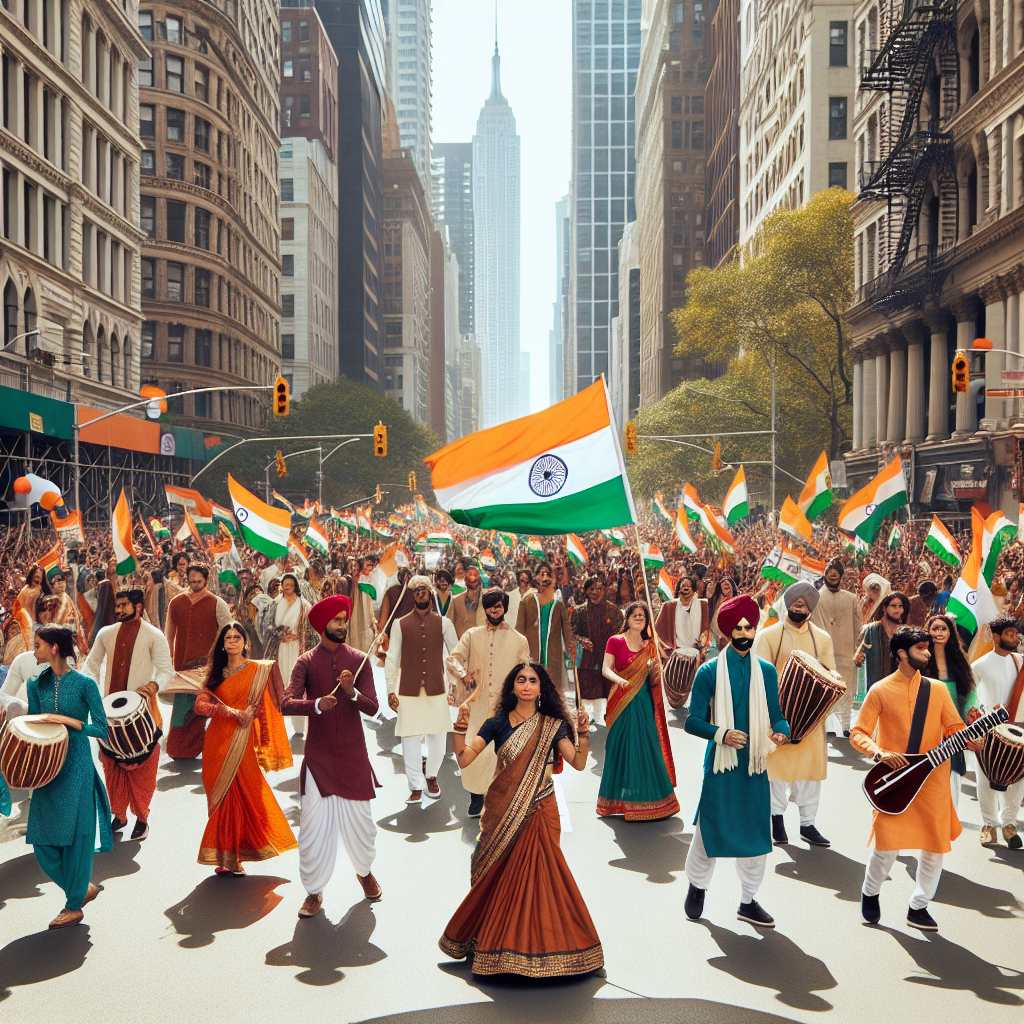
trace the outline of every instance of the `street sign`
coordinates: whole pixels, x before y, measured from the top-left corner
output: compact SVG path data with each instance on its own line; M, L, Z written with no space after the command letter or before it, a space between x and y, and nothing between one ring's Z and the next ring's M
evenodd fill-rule
M1024 398L1024 386L1017 388L986 388L986 396L994 398Z
M1024 370L1001 370L1001 383L1005 385L1019 383L1024 385Z

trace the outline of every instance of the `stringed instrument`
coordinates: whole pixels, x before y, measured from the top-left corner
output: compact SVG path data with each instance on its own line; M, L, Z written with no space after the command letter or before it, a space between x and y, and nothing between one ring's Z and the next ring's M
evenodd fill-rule
M1006 709L997 705L993 710L965 728L955 733L926 753L902 755L908 763L901 768L892 769L883 762L875 764L864 779L863 789L871 805L881 813L895 815L903 813L911 804L934 769L965 748L968 743L978 740L1010 718Z

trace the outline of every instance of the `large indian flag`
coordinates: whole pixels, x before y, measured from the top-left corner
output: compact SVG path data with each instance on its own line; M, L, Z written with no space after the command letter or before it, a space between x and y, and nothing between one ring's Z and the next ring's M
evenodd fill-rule
M800 543L811 540L812 529L809 521L791 497L787 496L780 512L779 529Z
M677 513L675 524L675 535L681 546L687 551L691 553L697 553L697 546L690 532L687 518L685 510L681 510L682 514Z
M197 490L165 484L165 493L169 503L181 505L185 510L190 511L198 532L206 534L215 534L217 529L214 523L213 503L201 495Z
M116 571L119 576L125 576L138 571L139 565L133 542L132 517L123 486L122 491L113 511L111 519L111 530L114 556L116 563Z
M243 540L246 544L270 558L278 558L289 554L290 515L288 511L268 505L244 488L228 474L228 485L235 518Z
M542 412L470 434L452 443L424 460L431 468L433 489L441 506L456 522L483 529L506 529L550 535L599 529L635 523L636 516L603 376L591 386Z
M745 478L744 467L740 466L726 494L723 504L722 510L727 522L730 526L740 519L749 515L748 493Z
M856 533L869 543L873 543L885 518L907 505L908 499L901 458L898 454L878 475L844 504L839 514L838 525L841 530Z
M958 624L962 625L971 632L994 620L999 614L990 590L982 572L982 557L979 545L975 545L950 596L947 606L947 612L955 618Z
M799 497L797 504L807 520L812 521L831 506L833 500L832 481L827 454L823 451L817 460Z
M959 546L955 539L941 521L937 515L933 515L933 519L928 533L925 540L925 546L928 550L942 561L951 566L959 566L961 559Z
M985 521L982 539L982 572L987 583L991 586L1000 555L1005 545L1011 541L1017 536L1018 528L999 511L993 513Z

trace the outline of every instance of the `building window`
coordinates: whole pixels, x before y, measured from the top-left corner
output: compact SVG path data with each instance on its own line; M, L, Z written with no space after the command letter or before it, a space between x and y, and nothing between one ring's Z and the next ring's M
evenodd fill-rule
M299 60L299 80L302 82L311 82L311 60L304 58Z
M212 331L205 329L197 329L195 332L195 359L196 365L207 367L212 366Z
M174 44L181 45L182 39L181 20L177 18L167 17L165 24L167 41Z
M170 153L165 153L165 177L176 180L184 180L185 159L182 155Z
M684 19L684 3L676 3L673 8L672 17L673 23L678 24L682 24Z
M151 150L143 150L140 155L140 173L143 175L155 175L155 152Z
M695 3L693 9L694 23L701 23L705 20L704 18L703 3Z
M697 115L702 115L704 112L704 97L701 95L697 95L690 97L690 112Z
M672 96L670 99L670 105L671 113L675 115L681 115L683 112L683 98L680 96Z
M829 173L829 187L837 187L845 190L847 187L847 162L830 162L828 167Z
M155 138L155 109L153 105L145 104L140 104L140 135L144 138Z
M140 198L140 221L142 230L146 233L149 238L156 238L156 201L155 197L143 194Z
M194 169L194 185L210 190L211 185L211 168L207 165L198 161L194 161L193 165Z
M282 24L282 43L291 43L292 39L292 21L284 21Z
M168 262L167 267L167 300L175 302L184 302L184 265L179 263Z
M847 136L847 99L843 97L831 97L829 101L829 140L845 140Z
M299 41L304 42L309 40L309 21L300 21L299 26Z
M167 222L166 236L169 241L185 243L185 226L187 210L187 204L179 202L168 200L166 204Z
M155 260L143 258L141 261L141 277L142 299L155 299Z
M295 338L294 334L281 334L281 351L282 359L290 360L294 360L295 356Z
M671 149L683 149L683 121L671 121Z
M196 97L204 102L208 100L209 88L209 71L201 65L196 64L194 70L194 93Z
M194 305L208 307L210 307L211 271L199 268L195 268L194 275ZM207 363L201 365L209 365L208 361Z
M167 108L166 113L166 131L167 141L185 143L185 111L181 109L171 108Z
M300 118L311 117L311 96L305 95L300 97Z
M281 223L281 240L294 240L294 218L282 218Z
M848 63L847 30L848 25L847 21L830 21L830 67L846 67Z
M204 119L199 117L194 117L194 146L199 149L205 152L209 152L210 134L210 123Z
M209 250L210 246L210 231L211 215L209 211L196 207L194 211L194 230L195 246Z
M294 277L294 256L290 254L282 255L282 276L290 277Z
M183 93L184 63L182 58L166 55L166 90L181 93Z
M140 12L138 18L139 29L142 37L145 41L150 42L154 40L153 29L153 15L150 10L145 12Z
M294 180L291 178L283 178L280 180L281 192L281 202L290 202L294 201Z
M144 321L142 325L141 334L141 358L146 359L153 359L155 355L155 345L156 325L156 321Z
M290 58L283 62L283 78L289 78L293 77L293 62Z
M691 148L695 150L703 150L704 146L704 124L703 120L696 120L692 122L691 144Z
M282 318L292 318L295 314L295 298L294 294L281 294L282 310Z
M139 87L154 87L153 66L153 59L151 57L140 61L139 66Z
M185 326L176 324L169 324L167 328L168 344L167 362L183 362Z

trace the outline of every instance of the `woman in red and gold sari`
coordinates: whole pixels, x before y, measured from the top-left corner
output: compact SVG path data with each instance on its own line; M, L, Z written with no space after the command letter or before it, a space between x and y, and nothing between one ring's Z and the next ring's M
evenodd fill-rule
M208 803L209 819L203 835L198 863L216 865L217 874L244 875L242 861L267 859L297 846L296 839L261 770L278 771L293 764L285 726L280 710L284 687L275 662L246 660L248 642L243 626L231 622L222 629L212 652L208 679L195 704L195 714L211 718L203 744L202 772Z
M603 967L603 950L588 911L560 849L560 822L551 775L564 759L579 771L586 767L590 722L584 709L578 712L575 730L562 697L542 665L532 662L516 666L505 678L498 714L486 721L468 745L465 740L470 710L468 702L461 706L455 729L455 752L461 768L469 765L493 740L498 764L485 798L479 841L472 859L471 890L450 921L439 943L441 950L458 960L471 955L474 974L512 973L530 977L554 977L583 974Z

